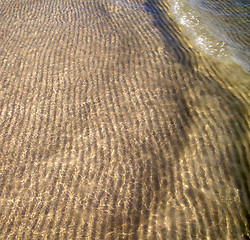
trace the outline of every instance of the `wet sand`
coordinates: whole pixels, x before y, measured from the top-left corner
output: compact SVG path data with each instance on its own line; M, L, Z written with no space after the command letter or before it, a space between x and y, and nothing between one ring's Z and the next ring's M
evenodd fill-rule
M197 53L191 48L179 29L168 14L168 6L163 1L117 0L63 0L48 1L34 0L0 0L0 239L169 239L250 239L249 216L249 187L250 183L249 144L249 85L228 74L218 65Z

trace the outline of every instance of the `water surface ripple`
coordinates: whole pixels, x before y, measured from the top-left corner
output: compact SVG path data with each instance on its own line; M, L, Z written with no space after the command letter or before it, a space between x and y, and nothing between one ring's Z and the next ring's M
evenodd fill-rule
M170 11L171 3L164 0L70 0L0 0L0 239L132 239L250 239L249 216L249 201L250 169L249 158L249 86L248 75L239 67L216 61L194 48Z

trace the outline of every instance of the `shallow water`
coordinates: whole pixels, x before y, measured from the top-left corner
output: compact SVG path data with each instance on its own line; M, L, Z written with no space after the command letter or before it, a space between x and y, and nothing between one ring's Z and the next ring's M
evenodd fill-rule
M248 239L250 235L249 218L249 168L249 75L239 66L225 57L222 61L209 55L201 49L197 49L173 14L171 2L148 0L55 0L51 1L31 0L0 0L0 239L7 239L220 239Z
M189 38L192 45L196 47L199 51L203 51L215 58L221 61L225 61L226 57L230 57L247 72L250 73L250 6L249 2L242 0L231 1L231 0L220 1L214 0L210 1L204 0L180 0L174 1L170 0L170 11L182 29L184 34Z

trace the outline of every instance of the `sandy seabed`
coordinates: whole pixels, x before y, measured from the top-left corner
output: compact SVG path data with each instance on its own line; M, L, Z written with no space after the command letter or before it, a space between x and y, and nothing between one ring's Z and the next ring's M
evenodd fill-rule
M168 5L165 1L121 0L43 0L0 0L0 239L143 239L233 239L250 239L249 206L250 167L249 160L249 85L243 81L229 81L237 78L225 73L222 68L191 48L178 27L168 14Z

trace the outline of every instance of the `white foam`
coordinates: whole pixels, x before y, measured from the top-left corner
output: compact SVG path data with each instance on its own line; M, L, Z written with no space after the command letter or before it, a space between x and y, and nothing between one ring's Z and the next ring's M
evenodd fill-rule
M250 58L249 50L239 37L241 30L240 28L237 33L234 24L234 11L238 9L232 10L232 14L230 14L230 9L227 9L229 5L224 3L224 11L230 15L225 19L223 18L225 14L224 12L219 13L221 6L214 5L210 2L195 0L191 1L185 0L170 0L170 13L179 25L183 33L189 40L190 44L198 50L207 54L216 59L224 59L230 57L247 72L250 72L249 58ZM241 23L241 15L237 18ZM232 22L227 23L227 20L231 20ZM217 15L222 19L217 19ZM242 24L246 24L243 19ZM214 8L210 9L211 5Z

